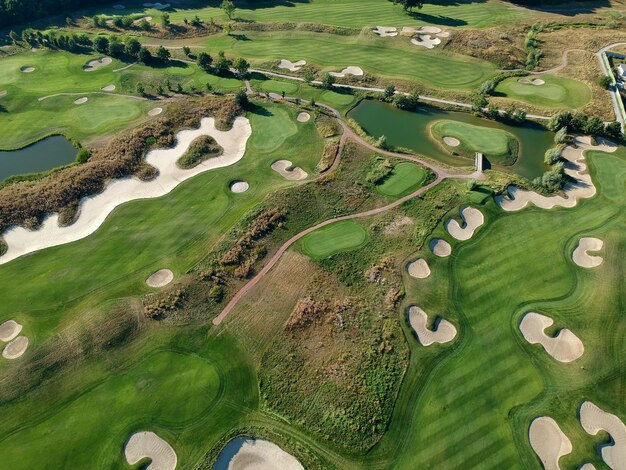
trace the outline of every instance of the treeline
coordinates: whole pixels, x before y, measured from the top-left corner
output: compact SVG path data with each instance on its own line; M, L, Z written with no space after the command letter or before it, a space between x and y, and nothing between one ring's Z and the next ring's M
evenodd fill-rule
M12 26L48 16L63 14L78 9L98 4L102 2L95 0L0 0L0 27Z

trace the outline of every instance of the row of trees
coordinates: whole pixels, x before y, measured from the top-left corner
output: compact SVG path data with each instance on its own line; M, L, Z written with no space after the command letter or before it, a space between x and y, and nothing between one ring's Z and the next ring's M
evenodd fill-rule
M20 40L28 44L32 47L38 46L47 47L53 49L60 49L72 52L78 52L82 49L91 47L92 42L86 34L58 34L54 31L44 33L30 29L26 29L21 33L21 38L12 30L9 35L14 44L18 45Z
M616 121L605 124L599 117L595 116L591 117L581 112L575 113L566 112L553 115L547 125L548 129L555 131L559 131L563 129L570 133L580 133L593 136L600 135L605 135L609 137L620 139L623 137L620 123Z

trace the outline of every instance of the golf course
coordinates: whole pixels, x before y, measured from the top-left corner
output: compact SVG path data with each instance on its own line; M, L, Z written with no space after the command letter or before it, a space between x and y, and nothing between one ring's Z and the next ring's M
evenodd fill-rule
M448 469L626 470L626 283L626 139L619 103L619 44L626 44L626 10L621 2L530 6L501 0L420 3L377 0L197 1L109 4L63 0L54 6L37 1L0 3L0 322L0 468L215 470Z

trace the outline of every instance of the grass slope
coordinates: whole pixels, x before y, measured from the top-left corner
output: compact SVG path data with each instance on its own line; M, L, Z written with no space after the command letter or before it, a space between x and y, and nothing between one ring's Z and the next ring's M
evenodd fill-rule
M339 252L355 248L363 244L367 238L367 232L363 227L354 221L349 220L335 223L323 228L319 229L304 237L300 242L301 249L304 253L313 258L324 258Z
M565 108L578 109L583 107L590 101L592 96L590 88L582 82L554 75L541 75L537 77L530 76L529 79L538 78L545 81L545 85L536 85L524 83L520 83L520 77L513 77L500 82L495 89L497 95L524 102L537 106L545 108Z
M377 186L378 191L388 196L397 197L401 197L413 191L422 186L426 179L427 173L423 168L411 163L400 163L394 167L390 175L381 184Z

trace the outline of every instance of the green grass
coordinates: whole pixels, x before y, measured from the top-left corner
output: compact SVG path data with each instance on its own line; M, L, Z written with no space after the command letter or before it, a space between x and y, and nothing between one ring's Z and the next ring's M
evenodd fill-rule
M362 226L355 222L349 220L335 223L323 228L317 230L306 236L301 240L300 244L302 251L310 257L320 259L328 257L336 253L356 248L363 244L367 238L367 232Z
M547 108L565 108L578 109L583 107L590 101L592 97L590 88L582 82L554 75L542 75L526 77L532 79L540 78L545 81L545 85L536 85L520 83L520 77L513 77L505 80L499 83L496 88L496 95L503 96L508 98L525 102L537 106Z
M434 138L438 140L443 146L451 151L459 153L466 156L474 156L475 151L482 153L487 157L493 159L494 163L506 165L511 165L517 160L519 144L515 136L504 130L500 129L485 127L457 121L449 120L440 120L433 123L431 127L431 132ZM443 141L444 137L452 137L457 139L461 142L458 147L448 147Z
M400 163L394 167L389 177L384 180L383 183L377 186L378 191L388 196L401 197L421 187L425 181L427 174L425 170L421 167L412 163Z

